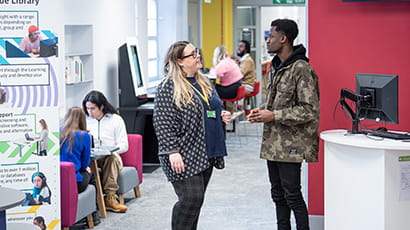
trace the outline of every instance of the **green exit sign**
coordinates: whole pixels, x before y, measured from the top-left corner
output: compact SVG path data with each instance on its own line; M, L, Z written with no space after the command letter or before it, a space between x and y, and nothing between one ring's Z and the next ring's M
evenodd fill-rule
M305 0L273 0L273 4L305 4Z

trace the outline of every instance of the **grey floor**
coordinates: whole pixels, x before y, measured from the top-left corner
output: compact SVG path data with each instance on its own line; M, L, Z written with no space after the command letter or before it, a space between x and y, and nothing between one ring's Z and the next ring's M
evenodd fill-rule
M238 125L235 133L228 133L227 139L228 155L225 160L226 166L223 170L214 170L206 195L206 199L201 212L198 226L198 230L276 230L274 203L270 200L269 185L265 161L259 158L261 127L260 125L242 123ZM109 229L166 230L171 229L170 222L171 210L176 199L172 186L166 179L160 167L151 173L144 173L143 182L140 186L142 196L134 199L132 191L125 195L128 211L124 214L119 214L108 212L108 217L101 219L102 223L95 227L96 230ZM323 230L323 218L310 216L311 230Z

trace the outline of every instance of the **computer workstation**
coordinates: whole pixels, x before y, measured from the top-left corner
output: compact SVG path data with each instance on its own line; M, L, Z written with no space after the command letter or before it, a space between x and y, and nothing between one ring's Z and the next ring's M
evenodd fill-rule
M119 112L126 124L127 133L132 134L139 134L143 136L143 161L144 165L159 165L157 140L153 126L153 120L154 99L151 95L147 94L147 91L140 64L140 60L136 38L130 38L118 49L119 89Z
M388 130L383 123L389 123L398 124L398 75L390 75L357 73L356 78L356 92L346 89L341 89L340 100L341 106L347 113L352 121L352 126L350 130L329 130L321 132L320 136L324 141L324 184L325 200L324 212L326 229L400 229L400 226L406 226L406 217L410 210L410 203L403 200L401 174L402 166L407 163L400 159L406 159L410 149L409 136L408 132ZM370 129L369 123L364 120L374 121L378 128ZM371 215L363 215L363 213L371 213Z
M348 133L355 134L364 134L370 136L368 137L374 136L383 138L387 138L399 140L410 140L410 135L408 132L396 130L389 130L384 126L374 129L365 128L360 130L360 125L362 120L372 120L379 123L383 122L388 123L398 124L398 75L373 74L361 73L356 73L356 92L344 88L341 90L340 101L341 106L347 113L352 121L352 128ZM346 98L354 103L354 108L352 109L346 101Z

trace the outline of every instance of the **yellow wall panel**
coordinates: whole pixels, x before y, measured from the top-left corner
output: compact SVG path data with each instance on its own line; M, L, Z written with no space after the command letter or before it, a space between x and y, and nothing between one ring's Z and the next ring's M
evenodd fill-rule
M233 21L232 0L212 0L211 3L202 2L202 49L204 64L206 68L212 68L212 62L213 50L218 46L223 44L228 47L229 52L232 52Z

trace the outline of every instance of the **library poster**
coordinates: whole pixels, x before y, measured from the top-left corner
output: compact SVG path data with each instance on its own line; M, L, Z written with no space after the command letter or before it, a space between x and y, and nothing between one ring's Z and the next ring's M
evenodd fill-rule
M61 48L60 37L63 33L62 2L53 0L37 0L11 1L0 1L0 186L15 189L24 193L25 201L20 205L6 210L6 223L21 223L37 225L42 221L50 229L60 229L60 209L59 138L59 109L61 102L61 92L64 80L63 65L59 52Z

